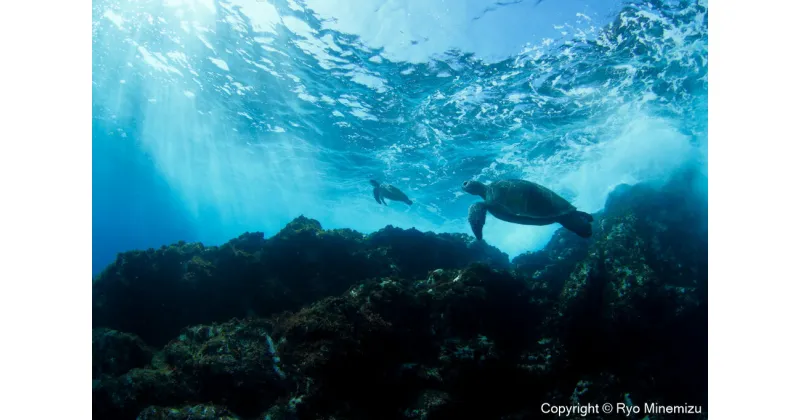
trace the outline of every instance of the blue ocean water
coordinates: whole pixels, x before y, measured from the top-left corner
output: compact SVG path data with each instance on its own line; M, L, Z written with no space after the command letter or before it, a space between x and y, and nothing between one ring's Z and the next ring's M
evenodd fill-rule
M218 244L247 231L264 231L268 237L300 214L319 220L325 228L347 227L366 233L390 225L439 232L470 232L466 219L468 206L479 199L461 192L462 181L520 177L546 185L588 212L601 211L608 193L620 183L662 182L688 165L707 169L708 22L706 1L448 0L364 1L298 0L167 0L93 1L93 270L96 274L121 251L153 247L182 240ZM543 247L557 227L514 226L489 217L484 232L486 241L512 256ZM408 193L414 205L392 202L383 207L373 200L369 178L391 183Z

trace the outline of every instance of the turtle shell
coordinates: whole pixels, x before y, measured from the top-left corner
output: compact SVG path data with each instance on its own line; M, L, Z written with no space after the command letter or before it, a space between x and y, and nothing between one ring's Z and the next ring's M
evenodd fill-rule
M548 218L561 216L576 210L576 208L566 200L554 192L538 184L524 180L504 180L491 183L487 189L486 200L487 204L502 209L509 214L525 217L536 218Z

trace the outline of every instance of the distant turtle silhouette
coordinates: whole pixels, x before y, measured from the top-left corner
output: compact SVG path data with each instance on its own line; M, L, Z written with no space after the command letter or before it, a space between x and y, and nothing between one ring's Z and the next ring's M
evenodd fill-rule
M409 205L414 204L403 192L394 186L386 183L382 184L375 180L370 180L370 182L373 186L373 195L377 203L387 205L385 199L404 202Z
M487 212L491 214L498 219L514 224L542 226L556 223L584 238L591 238L593 217L587 213L579 211L566 200L554 192L538 184L529 181L518 179L512 179L499 181L486 185L477 181L466 181L462 184L462 188L465 192L482 197L484 201L473 204L469 209L468 219L476 239L481 240Z

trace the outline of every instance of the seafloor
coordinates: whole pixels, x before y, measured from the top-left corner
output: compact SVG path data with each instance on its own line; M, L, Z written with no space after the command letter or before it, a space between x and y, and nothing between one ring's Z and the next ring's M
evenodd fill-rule
M434 234L388 227L367 236L351 230L323 230L317 221L299 216L271 239L260 233L246 233L217 248L184 242L152 250L124 252L93 282L93 417L105 419L443 419L626 418L630 419L703 418L707 417L707 206L705 198L686 193L690 179L681 177L664 187L621 186L612 193L603 212L595 215L593 239L586 241L561 228L542 251L520 255L509 262L507 255L466 235ZM641 410L630 415L598 413L559 415L541 412L543 403L573 407L621 403ZM653 406L698 406L702 414L645 414Z

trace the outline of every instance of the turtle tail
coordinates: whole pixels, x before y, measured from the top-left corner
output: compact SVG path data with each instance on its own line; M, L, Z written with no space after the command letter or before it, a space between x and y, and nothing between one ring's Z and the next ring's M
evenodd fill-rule
M588 238L592 236L592 225L593 217L587 213L579 211L575 211L562 217L559 222L563 227L573 232L583 238Z

